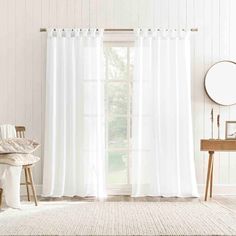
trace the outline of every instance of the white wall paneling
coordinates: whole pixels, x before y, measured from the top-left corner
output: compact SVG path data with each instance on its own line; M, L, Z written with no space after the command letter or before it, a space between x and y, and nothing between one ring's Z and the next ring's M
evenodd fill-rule
M236 1L231 1L229 5L230 12L229 15L229 58L231 60L236 61L236 30L234 24L235 21L236 23L236 15L234 11L235 8L236 10ZM236 155L231 153L230 152L229 167L229 180L230 184L232 184L236 183L236 169L235 171L236 165ZM231 120L236 120L236 106L232 106L234 107L230 107L230 115L229 115Z
M214 107L215 115L219 112L222 120L221 137L224 137L224 120L236 120L236 106L224 107L214 104L207 96L204 91L204 76L207 69L214 63L220 60L236 60L236 0L230 0L0 0L0 108L0 123L9 123L27 126L27 135L43 143L44 106L45 96L46 34L38 32L40 27L88 27L113 28L129 28L142 27L149 28L153 27L164 28L192 28L196 27L200 30L192 35L192 91L194 146L197 180L200 185L204 184L207 165L207 154L200 152L199 139L210 137L210 109ZM215 184L222 186L230 186L229 190L236 185L236 153L222 153L215 156ZM38 164L35 170L36 183L40 185L42 181L42 164ZM43 145L37 154L42 156ZM215 138L217 133L215 124Z

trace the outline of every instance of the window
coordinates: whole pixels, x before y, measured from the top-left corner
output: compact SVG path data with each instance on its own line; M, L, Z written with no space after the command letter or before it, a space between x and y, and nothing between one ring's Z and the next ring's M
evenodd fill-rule
M130 157L131 139L130 141L131 133L131 94L132 88L133 66L133 48L132 43L126 42L119 43L117 42L112 42L108 43L105 43L104 47L105 65L106 70L105 87L106 109L106 136L107 158L107 177L108 187L123 186L129 185L130 181Z

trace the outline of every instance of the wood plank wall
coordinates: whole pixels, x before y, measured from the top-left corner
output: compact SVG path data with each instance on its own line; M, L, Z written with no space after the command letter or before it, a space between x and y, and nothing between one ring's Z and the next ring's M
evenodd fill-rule
M195 157L197 178L199 185L204 183L206 168L206 159L207 155L199 151L199 139L210 137L210 111L213 106L215 113L220 113L222 120L221 136L224 137L224 120L236 120L236 106L224 107L212 103L205 93L203 81L206 70L214 63L220 60L236 60L236 0L230 0L0 0L0 124L9 123L27 126L27 135L43 143L43 134L45 91L46 39L46 34L38 32L40 27L89 27L112 28L133 28L137 27L154 28L188 28L197 27L200 32L192 34L192 97ZM215 183L221 185L236 185L236 154L223 153L217 154L216 163ZM37 184L42 184L42 163L36 167L35 174ZM42 156L43 145L38 154ZM217 134L215 125L215 136Z

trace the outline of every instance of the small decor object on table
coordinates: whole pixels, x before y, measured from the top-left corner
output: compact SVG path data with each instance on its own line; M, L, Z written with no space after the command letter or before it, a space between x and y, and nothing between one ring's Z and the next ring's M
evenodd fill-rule
M213 119L214 115L213 108L211 110L211 139L213 139L214 135L213 131L213 127L214 117Z
M0 188L0 210L2 206L2 196L3 190L4 189Z
M236 121L226 121L225 135L225 139L227 139L236 140Z
M217 117L217 121L218 135L218 139L220 139L220 116L218 113Z

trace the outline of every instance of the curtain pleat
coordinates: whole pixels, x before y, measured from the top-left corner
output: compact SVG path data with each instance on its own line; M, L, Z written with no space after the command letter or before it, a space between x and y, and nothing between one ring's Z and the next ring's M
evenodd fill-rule
M103 63L102 46L102 31L93 29L59 29L55 30L49 30L47 42L47 62L45 128L44 160L43 191L44 196L91 196L103 197L106 195L105 188L105 144L104 103Z
M181 197L194 196L198 196L195 173L193 153L192 120L191 116L190 57L190 46L189 33L180 31L163 31L154 30L150 31L144 30L138 30L135 43L135 58L132 109L132 149L131 153L132 159L132 196L177 196Z

